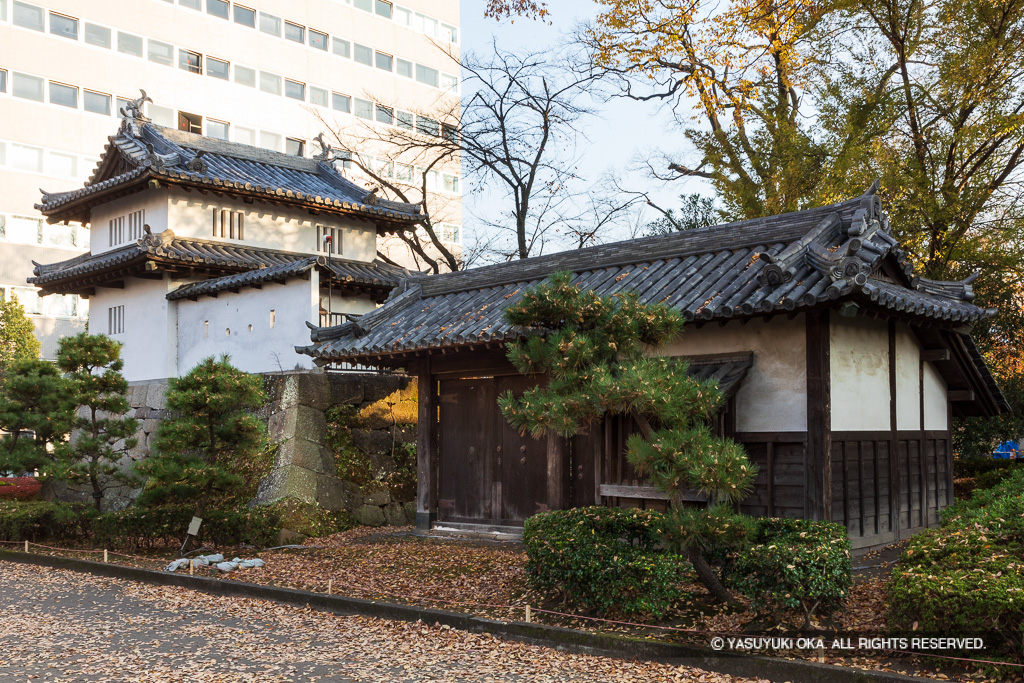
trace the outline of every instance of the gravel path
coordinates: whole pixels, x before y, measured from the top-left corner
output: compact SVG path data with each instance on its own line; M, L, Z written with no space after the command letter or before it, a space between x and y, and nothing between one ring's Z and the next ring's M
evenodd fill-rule
M212 596L180 588L161 587L0 561L0 680L85 681L323 681L356 682L547 681L596 683L606 681L695 681L715 683L750 681L690 668L571 654L435 626L358 617L342 617L263 601Z

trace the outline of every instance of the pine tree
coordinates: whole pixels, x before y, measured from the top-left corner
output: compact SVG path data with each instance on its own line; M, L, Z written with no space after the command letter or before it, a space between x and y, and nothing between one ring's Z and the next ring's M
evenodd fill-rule
M214 496L229 496L242 485L244 480L239 473L247 460L257 457L266 447L266 428L260 420L247 412L259 407L266 401L260 378L233 367L226 355L219 360L207 358L181 378L172 378L169 383L166 402L174 417L164 420L158 428L154 455L139 464L136 470L150 479L140 500L143 504L173 500L196 502L195 516L200 518Z
M72 421L73 433L70 441L57 444L54 451L56 461L54 475L71 483L87 481L91 487L97 511L101 511L104 492L113 485L132 483L131 472L117 465L120 460L138 442L133 436L137 428L137 420L123 415L130 409L125 396L128 384L121 373L123 362L120 358L121 344L103 335L82 334L60 340L56 364L66 375L71 397L77 408Z
M5 433L0 444L0 471L9 471L18 474L37 470L44 483L53 475L54 461L51 448L66 437L70 430L74 407L69 396L69 385L55 365L46 361L31 359L21 359L10 364L0 383L0 427Z
M735 504L749 492L756 472L739 444L715 436L707 424L722 400L714 385L691 378L684 360L651 356L651 352L681 333L682 319L678 312L664 306L642 304L632 292L605 297L573 285L571 273L557 273L546 283L524 294L522 300L505 312L509 323L536 333L510 344L508 358L521 373L547 375L547 385L527 390L519 398L509 393L498 399L501 410L511 425L536 437L552 432L568 438L587 425L615 415L633 417L641 431L627 441L629 462L673 501L666 544L687 554L704 586L719 600L733 601L708 560L722 549L742 545L750 526L748 518L735 512ZM694 489L709 497L706 508L685 507L683 494Z
M35 334L33 322L26 316L23 305L19 302L16 296L12 296L10 300L0 301L0 374L6 371L7 367L15 361L25 359L34 360L40 357L41 345Z

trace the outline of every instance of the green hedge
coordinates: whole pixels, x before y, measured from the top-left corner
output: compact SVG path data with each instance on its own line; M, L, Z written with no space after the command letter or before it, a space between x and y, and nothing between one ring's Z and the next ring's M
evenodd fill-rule
M0 540L21 542L27 540L31 542L80 542L86 538L95 513L92 507L82 504L76 504L36 501L0 501Z
M990 457L982 458L975 457L973 458L958 458L953 461L953 473L955 478L969 478L987 474L991 472L1001 472L1008 473L1019 467L1024 469L1024 461L1005 459L994 459Z
M811 618L816 612L828 612L838 607L852 584L850 546L845 526L831 522L796 519L765 518L757 520L750 546L739 553L727 575L730 587L751 598L754 609L777 608L801 609L805 617L805 626L809 626Z
M195 510L192 506L168 505L148 508L130 507L121 511L106 513L98 517L93 524L94 544L98 547L134 549L148 549L162 544L167 545L178 543L183 539ZM273 545L279 530L279 518L276 511L264 507L243 511L207 510L200 529L199 542L222 546L236 546L244 543L260 547L267 547Z
M572 608L583 612L643 619L663 617L672 605L688 595L680 586L692 578L689 563L684 557L659 550L663 515L652 511L598 507L587 507L541 513L525 521L523 536L528 558L526 569L533 589L559 596Z
M896 630L940 634L988 635L987 645L997 647L1014 659L1024 660L1024 469L1013 472L994 488L975 491L970 499L959 502L943 511L941 528L926 531L913 537L894 572L888 589L889 623Z

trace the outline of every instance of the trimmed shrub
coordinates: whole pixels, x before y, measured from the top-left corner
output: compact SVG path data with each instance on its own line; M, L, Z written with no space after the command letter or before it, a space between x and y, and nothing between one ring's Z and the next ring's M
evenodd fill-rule
M997 647L1018 661L1024 659L1024 468L1007 476L993 488L976 491L970 499L958 502L942 512L942 528L929 530L915 536L908 545L888 587L889 625L899 631L938 634L954 633L988 635L986 645Z
M558 596L568 605L583 612L643 619L663 617L672 605L687 595L680 585L693 578L689 562L685 557L660 550L663 515L652 511L598 507L588 507L539 513L525 521L523 536L528 558L526 569L533 589Z
M42 486L41 482L35 477L11 477L9 478L0 478L0 499L9 500L28 501L36 498Z
M148 549L161 545L179 545L194 514L194 508L189 505L166 505L151 508L131 507L121 511L106 513L96 518L93 524L94 542L97 546L128 549ZM273 545L279 530L279 517L275 511L267 508L254 508L250 510L238 511L207 510L200 529L199 542L222 546L235 546L245 543L260 547Z
M815 612L828 612L838 607L852 584L850 545L845 527L837 523L799 519L766 518L758 520L749 546L738 554L729 573L729 583L736 590L751 598L753 607L758 610L777 607L802 610L805 618L804 627L808 627Z
M972 458L958 458L953 461L953 473L955 478L969 478L987 474L991 472L1003 472L1008 474L1018 467L1024 468L1024 461L1020 461L1008 459L994 459L990 457L981 458L976 457Z
M38 501L0 501L0 540L40 542L48 541L79 542L87 537L92 515L91 508L86 505Z

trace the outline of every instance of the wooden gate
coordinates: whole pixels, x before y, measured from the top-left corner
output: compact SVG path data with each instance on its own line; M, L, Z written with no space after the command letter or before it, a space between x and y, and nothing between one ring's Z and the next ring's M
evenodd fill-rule
M526 518L547 507L547 459L545 441L520 435L508 425L497 406L498 397L510 390L517 394L537 384L537 380L523 375L444 380L439 381L438 521L521 526Z

